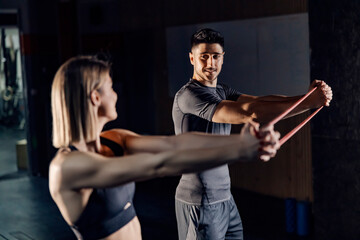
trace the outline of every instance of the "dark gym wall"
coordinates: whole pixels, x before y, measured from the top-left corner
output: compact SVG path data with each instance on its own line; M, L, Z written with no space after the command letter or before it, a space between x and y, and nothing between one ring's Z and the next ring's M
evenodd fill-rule
M334 96L330 109L325 113L321 114L312 121L312 134L314 194L314 218L316 239L339 239L356 240L360 239L360 176L360 103L359 99L360 87L360 1L317 0L310 0L309 5L311 60L311 76L325 79L333 89Z
M128 1L106 1L102 2L78 0L75 5L79 24L78 34L80 38L80 53L87 53L106 48L112 53L119 62L114 62L114 79L118 81L120 97L119 108L120 117L117 121L119 125L141 133L173 134L173 125L171 115L172 98L169 97L168 90L165 31L167 27L186 24L194 24L206 22L253 18L307 12L307 5L305 0L298 1L294 0L260 1L227 1L207 0L195 1L189 0L181 1L167 1L163 0L147 1L140 0ZM143 90L133 87L140 86Z
M50 88L53 77L60 64L70 57L80 54L93 54L101 51L111 54L114 62L114 84L119 96L118 108L119 118L109 126L123 127L140 133L151 134L170 134L174 133L171 115L172 98L168 97L168 85L166 59L166 45L165 32L167 27L177 25L252 18L307 12L307 5L305 0L275 0L271 1L231 0L226 1L208 0L195 1L187 0L181 2L160 0L149 1L137 0L132 1L58 0L49 0L8 1L0 0L2 9L18 9L20 16L20 29L22 42L28 102L28 141L31 170L33 174L46 176L49 162L54 154L51 142Z
M52 79L58 67L59 58L57 32L57 20L56 16L57 6L56 2L43 0L29 1L28 9L31 22L30 31L23 34L22 43L24 47L23 54L25 57L25 63L27 82L27 88L29 108L28 114L29 118L28 124L30 129L28 137L32 149L30 159L33 173L37 175L47 176L49 160L53 155L56 152L51 143L51 124L50 99L50 92ZM28 21L28 19L22 19L22 22Z

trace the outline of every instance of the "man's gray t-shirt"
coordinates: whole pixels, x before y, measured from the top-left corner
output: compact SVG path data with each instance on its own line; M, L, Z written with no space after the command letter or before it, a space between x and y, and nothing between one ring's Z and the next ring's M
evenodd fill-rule
M173 106L172 115L176 134L194 131L225 135L229 135L231 131L231 124L217 123L211 121L217 106L223 100L231 100L236 101L241 94L237 91L230 88L223 84L218 84L217 87L208 87L195 80L191 80L179 90L175 96ZM231 198L230 187L230 180L228 166L223 165L218 167L198 173L192 174L183 174L177 188L175 198L186 203L199 205L206 204L210 204L227 200Z

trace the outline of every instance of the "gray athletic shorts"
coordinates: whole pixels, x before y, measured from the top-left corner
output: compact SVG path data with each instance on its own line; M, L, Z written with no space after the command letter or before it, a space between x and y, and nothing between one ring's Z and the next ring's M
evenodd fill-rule
M176 214L179 240L215 240L232 239L243 240L243 229L240 216L233 198L229 199L229 200L222 202L209 205L203 205L203 206L187 204L179 200L175 200Z

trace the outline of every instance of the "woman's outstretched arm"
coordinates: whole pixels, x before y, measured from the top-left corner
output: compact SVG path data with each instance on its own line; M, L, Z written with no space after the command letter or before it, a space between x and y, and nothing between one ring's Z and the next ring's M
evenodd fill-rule
M171 150L186 150L202 148L208 148L225 146L235 142L241 138L242 143L254 141L252 134L233 134L229 136L225 135L215 135L198 132L190 132L178 135L166 136L147 136L139 135L128 130L120 129L113 129L101 133L102 136L112 140L123 146L127 154L144 153L158 153ZM249 131L251 125L255 131L258 131L258 123L251 122L248 126L243 128L243 131Z
M105 157L99 154L87 152L69 152L65 150L58 153L50 167L50 181L53 179L60 179L61 183L68 188L74 189L111 187L133 181L138 181L158 177L200 171L224 164L233 162L259 158L266 160L274 156L279 146L278 141L279 135L271 129L269 129L260 133L260 140L255 135L255 127L247 124L241 134L234 137L218 136L218 140L224 140L228 138L232 140L231 142L217 146L210 145L203 148L171 150L158 153L143 153L120 157ZM213 141L217 141L217 136L202 136L207 137Z

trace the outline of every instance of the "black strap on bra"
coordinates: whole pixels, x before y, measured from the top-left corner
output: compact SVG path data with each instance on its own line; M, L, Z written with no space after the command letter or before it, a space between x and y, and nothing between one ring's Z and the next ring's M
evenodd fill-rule
M72 150L70 151L78 151L78 150L75 146L71 145L68 147Z
M110 148L116 157L117 156L122 156L124 155L124 151L121 145L109 139L102 137L100 137L101 144L106 146Z
M114 156L122 156L124 155L124 151L121 145L117 143L116 142L106 138L102 137L100 137L101 144L106 146L110 148L114 154ZM68 147L72 150L70 151L78 151L78 150L75 146L71 145Z

